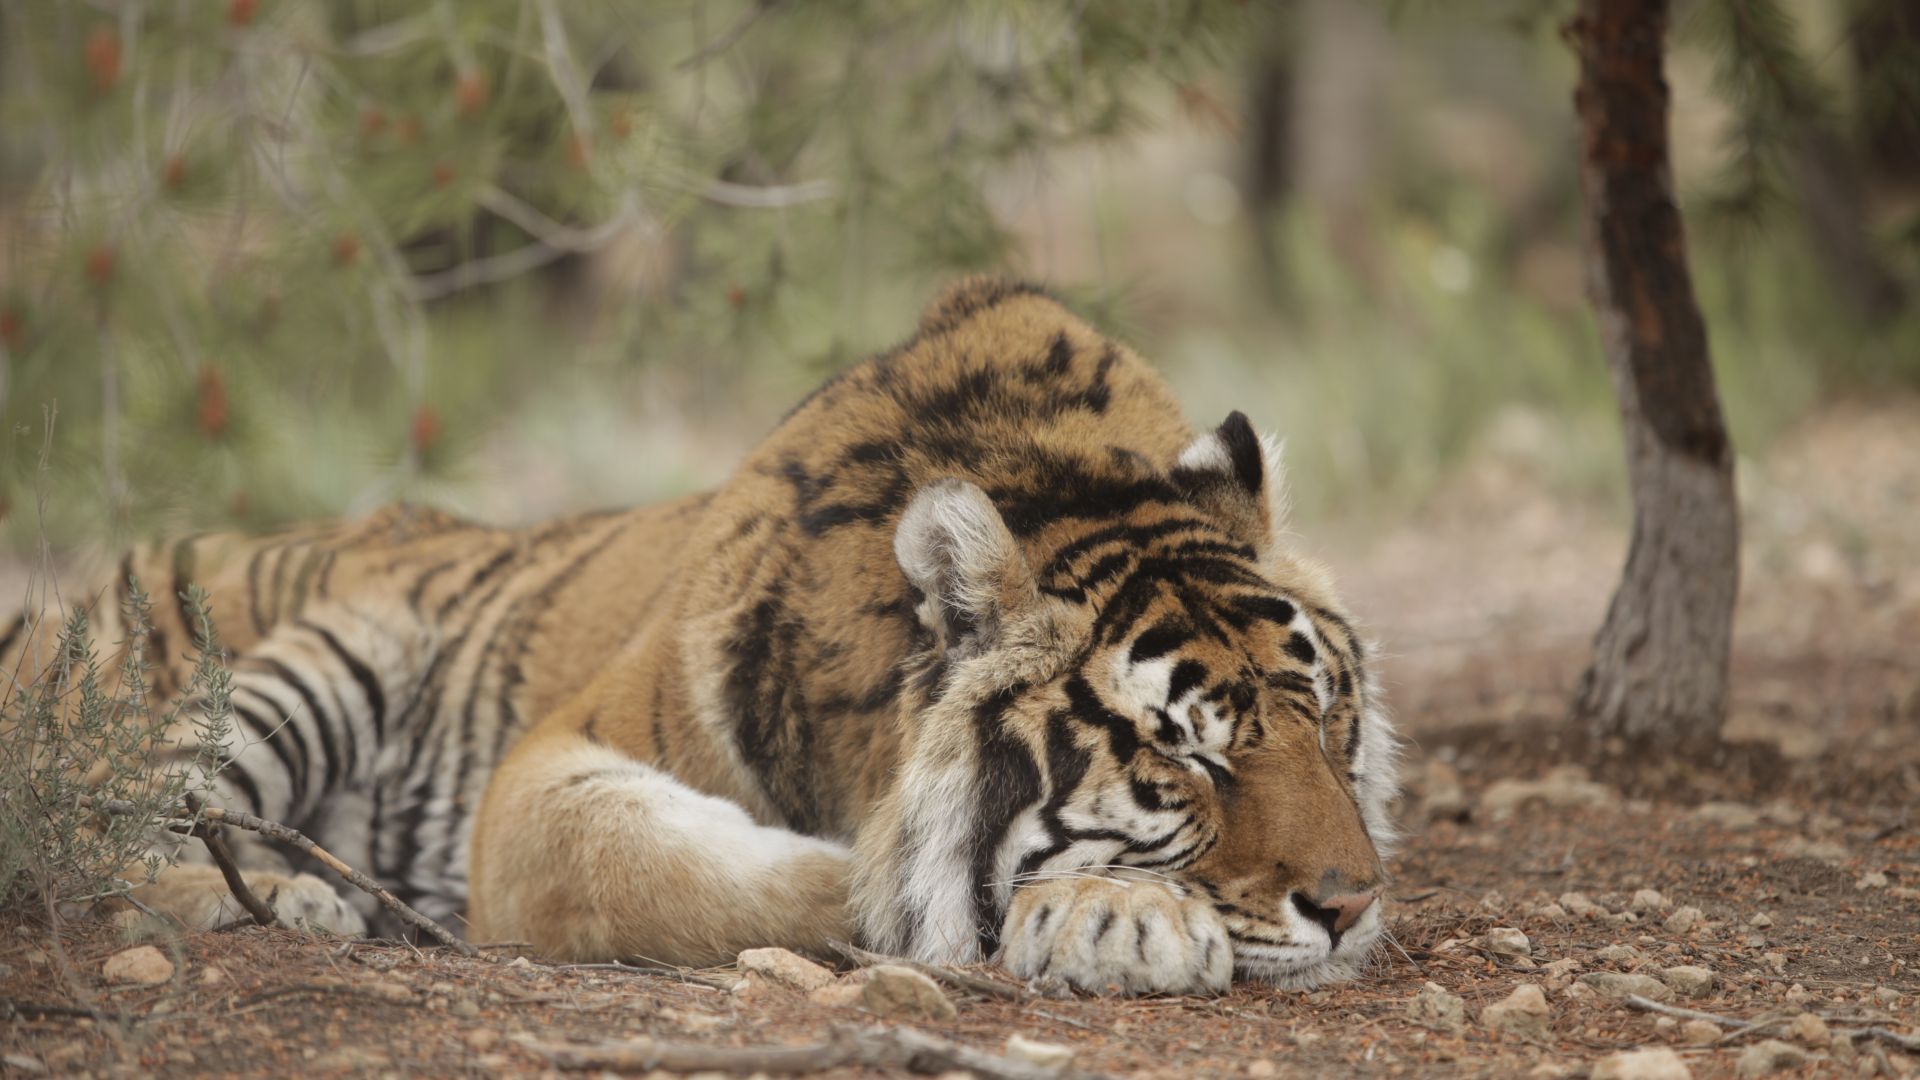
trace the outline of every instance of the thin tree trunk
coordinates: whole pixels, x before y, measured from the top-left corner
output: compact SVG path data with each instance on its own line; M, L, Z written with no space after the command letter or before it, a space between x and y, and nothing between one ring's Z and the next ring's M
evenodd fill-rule
M1731 623L1738 583L1738 519L1729 442L1710 365L1706 332L1691 286L1679 213L1673 201L1668 143L1668 91L1661 68L1668 9L1665 0L1584 0L1568 34L1579 55L1581 75L1575 102L1582 129L1582 173L1590 237L1589 285L1622 416L1634 514L1633 536L1625 568L1572 708L1594 737L1662 748L1707 743L1716 737L1726 712Z

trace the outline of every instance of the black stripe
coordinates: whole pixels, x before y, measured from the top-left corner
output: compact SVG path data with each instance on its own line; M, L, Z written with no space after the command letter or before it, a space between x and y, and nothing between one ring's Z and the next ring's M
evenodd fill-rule
M273 547L266 544L256 550L249 562L247 572L249 613L256 635L264 636L267 630L268 624L261 607L263 592L260 577L261 563Z
M318 635L348 671L361 690L369 708L373 730L377 741L384 742L385 730L386 699L378 679L372 669L343 645L333 633L324 627L311 622L302 622L303 626Z
M272 752L281 765L287 779L288 787L289 813L297 811L303 801L306 786L304 761L305 757L304 743L299 745L302 761L297 766L292 753L294 743L299 742L297 732L291 741L282 737L285 733L282 725L269 722L254 710L236 701L232 707L232 712L251 733L250 744L264 745Z
M25 611L16 617L2 636L0 634L0 656L4 656L13 645L22 632L28 621Z
M342 762L334 739L333 720L322 707L317 695L305 680L284 663L272 658L260 658L260 662L270 670L283 682L294 690L304 703L313 719L315 729L325 756L323 793L331 793L337 789Z

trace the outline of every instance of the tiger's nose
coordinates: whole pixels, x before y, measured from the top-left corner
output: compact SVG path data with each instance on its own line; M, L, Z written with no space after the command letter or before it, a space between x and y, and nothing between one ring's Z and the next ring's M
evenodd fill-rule
M1337 944L1339 937L1364 915L1379 897L1380 890L1376 888L1361 892L1342 894L1319 900L1311 900L1299 893L1293 894L1294 906L1304 915L1326 928L1332 940Z

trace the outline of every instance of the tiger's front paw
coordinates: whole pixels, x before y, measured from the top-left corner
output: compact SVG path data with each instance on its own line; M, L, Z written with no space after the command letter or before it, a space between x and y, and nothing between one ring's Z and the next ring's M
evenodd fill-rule
M1232 972L1231 950L1225 928L1217 912L1204 900L1180 897L1163 885L1101 878L1070 878L1045 881L1016 890L1004 925L1002 959L1009 971L1022 978L1058 978L1083 991L1106 992L1116 987L1127 994L1220 992L1228 989Z

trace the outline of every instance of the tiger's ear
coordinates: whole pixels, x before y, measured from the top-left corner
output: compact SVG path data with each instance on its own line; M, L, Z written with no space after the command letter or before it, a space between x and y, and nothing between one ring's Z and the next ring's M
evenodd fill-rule
M1275 545L1285 528L1288 505L1279 443L1256 434L1245 415L1236 409L1213 432L1200 436L1179 455L1172 474L1177 487L1195 504L1215 518L1233 536L1264 555Z
M894 555L908 581L922 594L916 613L945 651L973 655L993 645L1007 622L1038 601L1032 570L997 509L978 486L956 479L943 479L919 490L900 519L894 541Z

